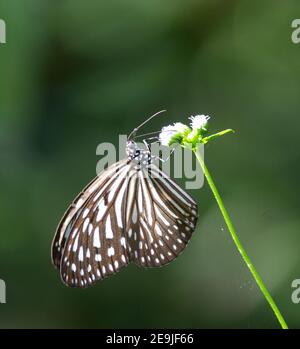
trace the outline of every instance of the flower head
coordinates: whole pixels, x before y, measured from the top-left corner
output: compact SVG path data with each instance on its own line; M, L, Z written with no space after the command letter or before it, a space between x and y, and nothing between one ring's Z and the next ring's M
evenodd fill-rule
M212 140L218 137L234 131L231 129L227 129L212 135L206 136L208 129L208 121L210 118L210 116L201 114L203 115L190 116L192 117L188 118L191 120L190 127L186 125L179 122L163 127L159 135L160 144L166 146L170 146L176 143L180 144L184 148L188 148L192 147L194 150L200 144L206 144Z
M163 145L168 146L174 143L179 142L179 144L181 140L186 132L190 130L189 127L179 122L178 122L168 126L163 127L159 136L160 143Z
M193 130L202 130L206 131L206 127L207 123L210 118L208 115L195 115L197 116L192 116L188 119L192 120L190 124Z

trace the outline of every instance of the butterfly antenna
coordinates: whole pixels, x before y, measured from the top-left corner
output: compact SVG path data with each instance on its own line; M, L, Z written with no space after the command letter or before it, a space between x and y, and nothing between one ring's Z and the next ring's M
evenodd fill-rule
M147 119L141 124L132 131L128 137L128 139L134 138L136 133L138 130L152 119L158 115L164 112L166 112L166 110L162 110L154 114Z
M160 129L159 131L155 131L153 132L147 133L133 137L136 138L134 139L139 138L151 135L159 134L161 131Z

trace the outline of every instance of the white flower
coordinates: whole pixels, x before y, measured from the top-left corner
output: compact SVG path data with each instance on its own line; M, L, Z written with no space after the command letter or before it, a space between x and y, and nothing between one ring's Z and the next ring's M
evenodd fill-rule
M181 133L181 134L185 132L188 128L187 126L179 122L173 124L175 125L173 126L175 130L179 133Z
M179 136L183 136L184 132L189 128L187 126L183 124L178 122L179 123L174 123L173 125L169 125L162 128L161 132L159 135L159 140L162 145L169 146L171 141L176 137Z
M161 133L159 135L159 140L162 145L168 146L171 139L177 132L175 131L173 126L171 125L170 125L162 128Z
M204 130L207 123L210 118L208 115L197 115L195 116L191 116L189 119L192 121L191 124L190 124L194 131L195 130L199 130L203 128Z

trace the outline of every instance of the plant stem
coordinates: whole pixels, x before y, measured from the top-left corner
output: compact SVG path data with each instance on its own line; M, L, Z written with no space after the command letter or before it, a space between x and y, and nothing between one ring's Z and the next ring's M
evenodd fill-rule
M225 129L227 130L224 130L215 134L205 137L202 140L202 142L205 144L210 141L216 138L224 135L230 133L234 133L234 130L230 129Z
M268 291L259 275L242 245L239 239L232 223L225 207L218 191L208 170L199 152L195 148L193 151L202 169L215 198L222 214L229 231L236 246L240 254L248 267L256 282L263 294L269 304L273 310L283 330L284 329L289 329L284 319L279 310L272 297Z

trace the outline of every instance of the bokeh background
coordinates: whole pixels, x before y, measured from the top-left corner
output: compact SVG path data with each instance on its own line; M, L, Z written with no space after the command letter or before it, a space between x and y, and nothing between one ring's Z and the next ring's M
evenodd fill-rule
M50 245L56 226L68 204L94 176L97 161L96 146L101 142L118 143L118 135L128 133L148 116L161 109L168 109L167 114L155 120L144 129L147 133L175 121L185 122L188 116L202 113L211 115L211 132L227 128L234 128L237 133L219 139L206 147L206 161L214 177L244 245L290 326L295 328L300 327L300 305L291 302L292 280L300 277L299 113L300 107L300 46L291 42L291 21L299 16L300 1L248 0L231 1L219 0L128 0L124 1L74 0L53 1L39 0L1 0L0 17L7 22L7 44L0 47L0 278L7 282L7 304L0 304L0 328L172 328L278 328L278 323L237 252L207 185L190 193L199 201L200 216L199 224L191 242L179 259L162 269L142 270L133 265L87 290L69 289L63 286L50 261Z

